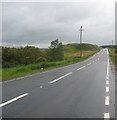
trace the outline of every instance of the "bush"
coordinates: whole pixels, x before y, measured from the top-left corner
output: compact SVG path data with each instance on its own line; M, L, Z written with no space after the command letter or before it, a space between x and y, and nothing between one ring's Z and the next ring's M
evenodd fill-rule
M37 59L37 62L43 62L47 61L46 58L42 57L41 57Z

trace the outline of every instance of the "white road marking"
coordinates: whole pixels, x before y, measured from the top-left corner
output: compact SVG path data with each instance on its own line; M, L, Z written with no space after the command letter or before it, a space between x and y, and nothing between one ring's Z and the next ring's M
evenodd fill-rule
M107 75L106 79L107 77L106 85L109 85L109 80L108 82L109 76L109 64L108 53L108 49L107 51ZM109 120L110 118L110 113L104 113L104 120ZM109 105L109 96L106 96L105 99L105 105ZM106 92L109 92L109 88L110 87L106 86Z
M91 65L91 63L90 63L86 65Z
M67 76L73 73L71 72L69 73L68 73L54 80L48 83L50 83L51 84Z
M43 88L43 86L40 86L40 88Z
M107 81L109 79L108 75L107 77Z
M8 101L1 104L0 103L0 107L2 107L15 101L17 101L17 100L26 96L30 94L26 93L24 94L23 94L19 96Z
M25 76L16 78L10 80L4 81L1 82L3 83L7 83L11 82L25 78L37 75L47 73L50 71L45 71L43 72L36 73L29 75ZM62 68L58 68L56 69L60 69Z
M32 75L27 75L29 76L25 76L16 78L2 82L2 83L6 83L11 82L17 80L18 80L29 77L34 76Z
M99 58L98 59L99 61Z
M109 85L109 81L106 81L106 84Z
M110 113L104 113L104 118L105 120L109 120L110 116Z
M106 92L109 92L109 87L106 87Z
M109 59L107 59L107 77L109 77Z
M109 105L109 96L106 96L105 99L105 105Z
M82 69L87 66L83 66L83 67L76 69L78 70Z

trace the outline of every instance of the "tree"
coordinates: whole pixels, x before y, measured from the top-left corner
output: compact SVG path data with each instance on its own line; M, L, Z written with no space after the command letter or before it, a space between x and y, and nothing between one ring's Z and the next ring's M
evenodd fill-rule
M55 41L52 41L47 54L49 58L49 60L53 61L62 60L63 58L63 50L62 41L60 44L57 38Z

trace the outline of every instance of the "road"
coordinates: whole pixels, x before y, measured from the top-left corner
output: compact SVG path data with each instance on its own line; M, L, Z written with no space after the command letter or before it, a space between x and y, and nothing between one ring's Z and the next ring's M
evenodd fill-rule
M111 68L109 60L108 49L103 49L85 61L70 65L63 67L58 68L44 72L38 73L31 75L15 79L10 80L6 82L2 83L3 91L3 95L2 102L0 105L3 111L3 118L115 118L115 83L114 76L111 71Z

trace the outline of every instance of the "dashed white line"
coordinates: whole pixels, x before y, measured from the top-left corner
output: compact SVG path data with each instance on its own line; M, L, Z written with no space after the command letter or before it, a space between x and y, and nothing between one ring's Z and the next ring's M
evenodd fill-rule
M106 87L106 92L109 92L109 87Z
M86 65L91 65L91 63L90 63Z
M68 73L54 80L48 83L50 83L51 84L67 76L73 73L71 72L69 73Z
M105 120L109 120L110 116L110 113L104 113L104 118Z
M106 96L105 99L105 105L109 105L109 96Z
M26 94L23 94L19 96L8 101L1 104L0 103L0 107L2 107L15 101L17 101L17 100L26 96L30 94L28 93L24 93Z
M107 60L107 77L109 77L109 60Z
M107 78L106 83L106 85L109 85L109 80L108 82L109 78L109 59L107 59L107 75L106 80ZM105 114L104 112L104 120L109 120L110 118L110 113L106 112ZM105 99L105 105L109 105L109 96L106 96ZM110 92L109 91L109 86L106 86L106 93ZM108 50L107 52L107 58L108 56Z
M83 67L76 69L78 70L82 69L87 66L83 66Z
M109 81L106 81L106 85L109 85Z
M40 86L40 88L43 88L43 86Z
M99 61L99 58L98 59Z
M109 79L108 75L107 77L107 81Z

